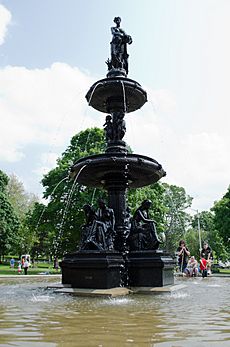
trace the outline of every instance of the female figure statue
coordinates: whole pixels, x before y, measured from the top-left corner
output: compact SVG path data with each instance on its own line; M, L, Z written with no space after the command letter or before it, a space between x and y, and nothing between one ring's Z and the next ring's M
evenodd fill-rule
M129 236L130 246L130 250L154 250L158 249L160 242L157 235L155 223L157 223L154 220L149 218L149 209L153 203L147 199L142 202L140 206L135 212L132 219L132 226L131 231Z
M109 66L114 67L112 68L118 69L123 68L126 72L128 75L128 61L127 44L131 44L132 40L131 36L127 35L124 30L120 28L121 19L120 17L116 17L115 16L114 21L116 23L116 27L112 27L111 30L112 34L111 49L111 61Z
M85 212L85 216L86 224L82 225L82 230L80 246L80 250L90 250L94 249L102 251L109 250L113 249L113 245L114 229L115 221L114 214L113 210L107 207L103 200L99 199L98 202L99 209L95 212L91 205L87 204L83 206L83 211Z

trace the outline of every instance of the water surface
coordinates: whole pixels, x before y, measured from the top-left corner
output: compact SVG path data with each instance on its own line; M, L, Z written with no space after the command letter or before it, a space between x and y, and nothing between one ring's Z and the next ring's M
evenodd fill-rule
M84 298L63 294L55 294L53 289L46 289L48 279L45 281L16 279L12 280L0 279L0 346L8 347L12 346L29 347L69 347L78 346L115 347L176 346L198 346L230 346L230 311L229 307L230 289L230 278L218 278L212 277L205 279L200 278L188 279L177 279L175 283L183 283L188 286L184 289L170 294L152 295L133 295L111 299L93 298Z

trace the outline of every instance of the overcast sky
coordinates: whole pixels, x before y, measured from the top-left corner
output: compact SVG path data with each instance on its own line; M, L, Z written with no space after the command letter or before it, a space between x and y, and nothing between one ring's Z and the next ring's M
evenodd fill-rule
M105 0L43 0L0 0L0 169L8 174L15 173L23 183L26 190L42 196L41 178L48 171L55 166L56 160L67 147L72 136L80 131L93 126L103 127L105 115L87 106L85 95L92 83L105 77L107 70L105 62L110 54L111 28L114 16L120 16L122 20L121 26L133 39L133 43L128 48L130 56L129 63L129 77L139 82L148 92L148 103L139 111L127 115L127 131L125 139L135 153L148 155L160 162L167 173L167 177L161 181L184 187L187 193L193 197L193 209L207 210L224 195L230 183L230 162L229 157L230 135L230 0L117 0L113 2Z

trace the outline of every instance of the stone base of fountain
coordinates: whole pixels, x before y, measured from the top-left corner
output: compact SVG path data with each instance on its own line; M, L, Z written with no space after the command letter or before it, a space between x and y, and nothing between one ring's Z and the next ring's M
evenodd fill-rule
M89 250L91 251L81 251L66 255L60 265L62 269L62 285L69 285L73 288L104 289L108 289L118 287L159 287L170 286L174 284L174 276L173 271L175 264L174 260L166 253L160 250L152 251L133 251L128 253L125 260L121 253L112 251L102 252Z
M173 270L175 266L175 263L172 257L165 252L160 250L153 251L133 251L128 254L127 259L127 264L129 280L129 287L161 287L175 284L174 283L174 277Z
M70 254L65 255L64 260L60 264L62 271L62 284L70 284L74 288L88 288L107 289L112 288L119 287L123 286L124 271L124 267L125 263L122 255L118 252L109 251L105 252L94 251L90 250L91 251L81 251Z

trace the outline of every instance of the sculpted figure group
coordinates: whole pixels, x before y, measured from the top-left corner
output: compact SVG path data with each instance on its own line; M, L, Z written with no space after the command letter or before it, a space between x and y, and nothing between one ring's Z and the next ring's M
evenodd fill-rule
M86 224L82 226L82 234L80 248L81 250L85 249L93 249L102 251L103 250L113 250L113 245L114 233L115 219L113 209L107 207L105 203L102 199L98 199L98 210L95 212L92 207L92 206L87 204L83 206L83 208L85 215Z
M91 205L85 204L83 208L85 215L85 219L86 223L82 226L82 233L81 237L80 250L93 250L106 251L114 249L115 225L115 218L113 209L107 207L105 203L102 199L98 199L98 208L96 212ZM127 245L129 250L157 250L161 242L158 237L156 230L156 222L152 219L149 218L149 210L152 204L151 200L144 200L135 212L132 218L129 214L129 220L125 222L129 225L129 233L127 239Z
M115 112L114 111L113 116L109 115L106 116L105 124L103 125L104 127L105 135L107 143L111 141L117 141L122 140L125 134L126 130L126 124L124 118L125 115L124 112Z

